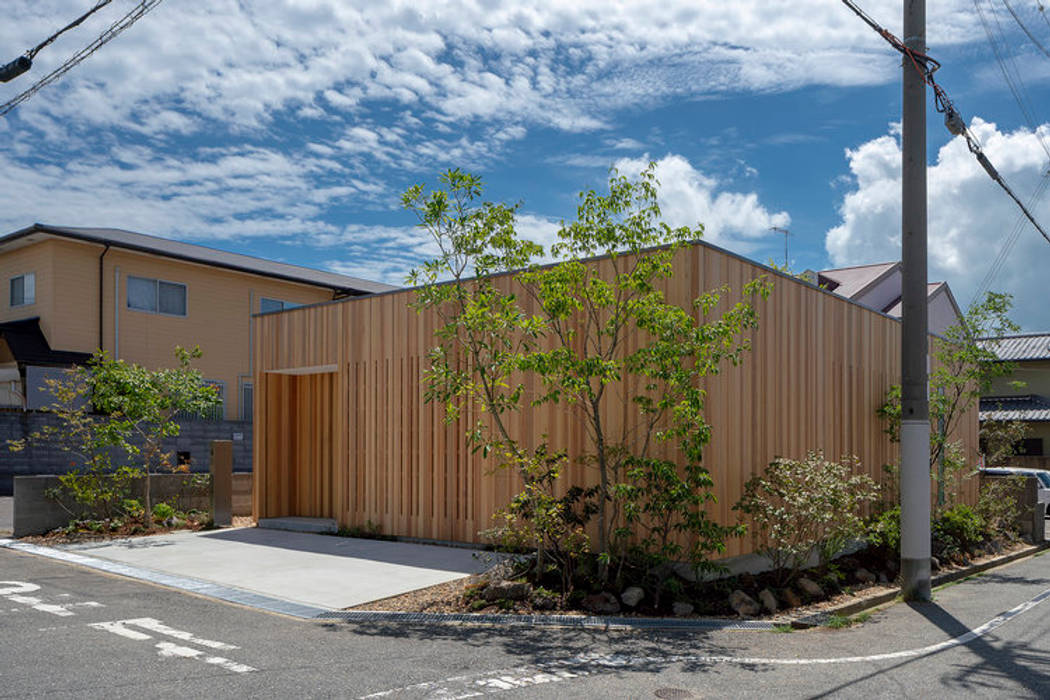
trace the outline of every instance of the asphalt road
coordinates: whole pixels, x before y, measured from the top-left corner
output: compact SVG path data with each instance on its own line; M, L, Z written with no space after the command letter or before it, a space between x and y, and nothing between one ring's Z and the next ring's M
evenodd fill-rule
M936 604L912 607L899 604L876 614L867 623L845 630L822 629L796 632L729 631L676 634L392 624L358 624L298 620L231 605L8 550L0 550L0 697L161 697L176 696L247 697L339 697L446 698L496 694L511 698L863 697L1050 697L1050 601L1031 602L1050 587L1050 556L1033 558L937 592ZM956 638L1028 600L1029 608L967 643L932 651L927 647Z

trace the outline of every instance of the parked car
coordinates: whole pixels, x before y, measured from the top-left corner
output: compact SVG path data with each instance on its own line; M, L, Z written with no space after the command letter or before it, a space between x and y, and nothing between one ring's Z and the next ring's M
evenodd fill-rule
M1037 479L1039 483L1037 501L1048 504L1048 517L1050 517L1050 471L1046 470L1028 468L1008 467L990 467L979 470L981 474L987 476L1024 476L1033 477Z

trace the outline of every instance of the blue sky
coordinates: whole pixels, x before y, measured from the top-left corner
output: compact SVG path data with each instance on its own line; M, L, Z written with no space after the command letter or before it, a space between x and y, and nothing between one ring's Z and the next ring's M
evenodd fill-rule
M344 2L336 0L212 0L202 4L167 0L123 35L0 121L0 231L9 232L32 223L120 227L400 284L409 269L430 253L426 240L397 202L408 184L433 181L442 169L460 166L484 177L488 199L523 202L520 229L543 241L551 241L560 219L573 217L576 191L603 185L611 165L628 173L656 160L664 215L672 225L704 223L707 240L761 261L783 258L783 238L769 226L789 227L790 265L796 270L884 261L899 258L899 57L839 2L824 0L569 2ZM1006 85L972 0L929 2L929 50L944 66L937 75L997 166L1024 200L1035 192L1050 159L1041 141L1050 142L1050 59L1024 36L1001 0L977 0L1027 98L1025 116ZM948 280L963 306L978 292L1017 220L1016 210L956 139L951 141L931 107L929 133L930 183L930 278ZM1043 302L1050 246L1029 226L1021 231L990 286L1016 295L1016 318L1029 330L1050 330L1050 305ZM90 0L7 0L0 30L0 57L8 61L84 10ZM41 53L31 73L0 87L0 103L9 99L91 40L135 3L116 1ZM1050 48L1050 25L1034 0L1009 0L1029 30ZM900 0L868 0L862 7L899 35ZM1033 203L1037 216L1050 227L1050 195Z

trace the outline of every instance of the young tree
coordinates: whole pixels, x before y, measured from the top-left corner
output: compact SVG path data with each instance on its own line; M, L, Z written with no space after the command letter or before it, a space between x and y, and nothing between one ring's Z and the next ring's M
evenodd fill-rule
M999 337L1018 331L1020 327L1008 317L1013 298L1008 294L988 292L985 298L971 306L958 323L950 327L941 338L936 338L933 343L933 366L929 379L929 407L931 423L930 444L930 467L938 482L938 505L945 504L944 482L961 474L966 465L959 445L950 439L962 418L990 388L994 379L1011 374L1014 369L1013 363L1003 362L980 338ZM886 431L894 442L899 441L901 414L899 385L894 385L888 392L886 401L877 413L888 423Z
M565 450L547 446L545 436L512 436L503 417L521 408L526 377L533 378L541 390L530 405L563 404L575 411L590 448L579 458L598 469L598 486L585 492L595 502L582 513L596 512L600 579L607 580L610 564L622 565L630 550L663 559L680 554L679 534L690 540L689 557L699 566L710 552L722 550L729 529L707 518L704 506L712 498L710 473L702 465L702 450L710 438L710 428L703 419L705 393L699 386L702 377L717 373L724 362L737 364L750 342L740 334L758 324L752 298L769 294L770 284L764 279L752 281L742 291L743 300L717 314L727 287L703 294L688 311L666 301L660 285L673 274L672 261L682 245L701 236L701 228L672 228L661 222L652 167L635 180L612 174L608 194L582 193L575 222L562 226L551 254L562 261L546 267L535 263L543 252L540 246L516 237L513 206L472 203L481 192L478 179L452 170L441 179L445 189L426 193L420 185L408 191L403 200L433 237L441 254L409 279L421 287L416 308L435 309L443 323L427 374L427 399L443 401L452 420L469 404L487 415L472 428L470 438L486 454L495 447L502 463L517 467L535 504L538 484L551 495ZM636 407L640 421L614 434L610 416L619 398ZM576 499L553 507L546 497L544 513L561 513L563 530L581 516L573 507L582 491L569 489ZM675 460L657 457L655 445L672 441L680 450ZM604 273L584 259L604 255L612 272ZM531 298L537 311L526 315L519 293ZM513 285L488 275L515 270Z
M71 369L66 379L50 382L50 390L56 400L50 410L59 418L58 426L47 426L30 436L28 440L50 442L78 457L81 463L73 468L69 482L75 482L84 473L101 484L114 473L119 483L125 483L129 477L145 478L144 514L146 527L152 527L151 473L172 466L171 453L162 450L163 439L179 435L181 427L173 418L179 412L201 415L220 402L215 388L204 383L199 371L190 366L192 360L202 356L199 348L188 350L176 346L177 367L152 370L121 360L113 360L103 351L97 351L86 365ZM113 462L114 450L124 455L130 465L116 467ZM12 446L17 450L25 446L25 440Z

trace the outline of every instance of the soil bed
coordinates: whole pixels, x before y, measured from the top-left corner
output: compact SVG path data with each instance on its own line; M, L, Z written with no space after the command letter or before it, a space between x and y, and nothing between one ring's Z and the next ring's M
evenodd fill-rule
M839 560L833 570L807 570L802 575L818 582L828 592L820 597L796 593L802 604L792 607L785 602L784 587L774 586L772 574L742 575L702 584L685 584L681 597L695 607L695 612L676 616L684 619L723 618L742 618L729 606L728 597L733 590L743 590L753 597L765 587L775 593L780 608L774 615L767 612L747 618L789 622L799 619L833 615L842 608L855 608L866 600L881 598L899 591L898 582L889 580L887 562L875 552L862 552ZM569 615L586 616L596 614L577 606L558 605L550 609L536 608L529 599L517 601L498 600L486 605L478 594L489 582L489 574L482 574L351 607L346 610L430 613L478 614ZM935 573L939 575L961 572L1004 557L1031 547L1023 543L1014 543L983 554L943 565ZM670 599L658 608L640 603L635 610L623 605L617 613L605 613L621 617L673 617ZM861 568L888 580L862 584L856 581L855 574Z
M186 531L198 531L211 528L206 527L204 522L189 520L176 528L156 522L152 531L147 531L137 522L125 523L121 527L110 530L98 531L85 528L70 531L66 528L59 528L43 535L32 535L21 537L18 541L45 546L82 543L153 536ZM250 527L254 522L250 516L234 516L232 527Z

